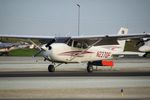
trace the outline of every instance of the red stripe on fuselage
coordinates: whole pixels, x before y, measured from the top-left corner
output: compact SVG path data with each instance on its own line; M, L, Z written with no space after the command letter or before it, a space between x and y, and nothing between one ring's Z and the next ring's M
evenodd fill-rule
M93 53L95 52L86 51L82 52L84 51L67 51L69 52L65 52L58 54L61 55L70 56L74 56L80 54L88 54Z

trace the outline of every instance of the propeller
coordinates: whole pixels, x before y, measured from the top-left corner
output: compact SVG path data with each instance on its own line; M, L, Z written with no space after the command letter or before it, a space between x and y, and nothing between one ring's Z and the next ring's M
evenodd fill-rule
M37 45L35 42L30 39L29 40L30 42L40 50L31 57L36 60L36 62L38 61L34 58L43 52L47 52L46 51L43 47L42 49L42 46ZM47 45L46 43L47 47L50 47L51 44L55 42L55 39L51 40ZM44 61L47 60L51 61L48 59L50 58L46 58L43 54L42 56L44 57Z
M57 40L53 39L51 40L47 43L45 47L47 47L50 51L52 49L51 44L52 44Z
M29 40L38 50L39 48L39 52L35 53L32 57L36 57L37 56L43 51L46 51L38 45L33 41L30 39Z
M35 57L39 55L40 53L41 55L41 52L45 51L45 50L41 48L41 50L33 55L33 57Z

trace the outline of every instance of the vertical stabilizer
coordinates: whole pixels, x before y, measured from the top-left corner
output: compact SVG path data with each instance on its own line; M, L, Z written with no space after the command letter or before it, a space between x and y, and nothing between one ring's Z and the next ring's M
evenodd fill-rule
M118 30L118 35L122 36L123 35L127 35L128 31L128 28L121 27L119 31ZM126 40L118 40L118 42L120 46L121 47L120 52L123 52L125 47Z
M121 27L119 31L118 30L118 35L127 35L128 31L128 28Z

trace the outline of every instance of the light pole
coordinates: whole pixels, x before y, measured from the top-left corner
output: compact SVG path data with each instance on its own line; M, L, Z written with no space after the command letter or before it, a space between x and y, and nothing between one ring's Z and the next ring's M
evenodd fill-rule
M80 34L80 6L81 5L77 4L78 8L78 37Z

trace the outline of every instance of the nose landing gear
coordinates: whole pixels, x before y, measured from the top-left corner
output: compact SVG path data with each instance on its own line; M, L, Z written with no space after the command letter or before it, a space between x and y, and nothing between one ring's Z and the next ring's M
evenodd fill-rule
M48 67L48 71L51 72L55 72L55 68L54 65L49 65Z
M63 64L64 63L60 63L55 66L51 64L48 66L48 71L51 72L55 72L55 68ZM55 63L54 62L54 64L55 64Z

